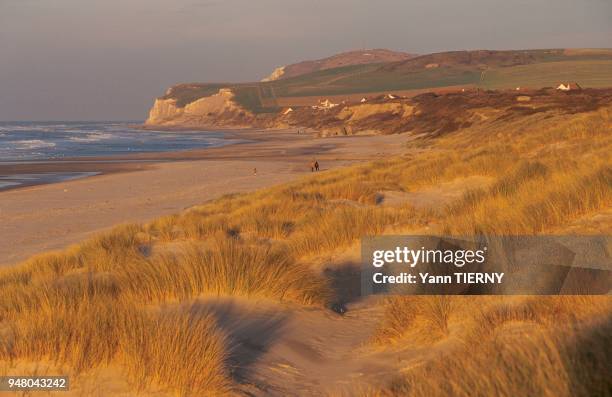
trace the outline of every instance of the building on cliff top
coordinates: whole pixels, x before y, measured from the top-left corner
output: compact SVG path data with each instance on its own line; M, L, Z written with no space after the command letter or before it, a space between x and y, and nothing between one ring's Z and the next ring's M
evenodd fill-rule
M328 99L324 99L326 100L319 101L319 105L315 106L313 106L313 109L330 109L339 105L337 103L333 103Z
M558 90L565 91L576 90L580 90L582 89L580 85L578 83L572 82L573 83L568 83L564 84L564 83L559 84L556 88Z

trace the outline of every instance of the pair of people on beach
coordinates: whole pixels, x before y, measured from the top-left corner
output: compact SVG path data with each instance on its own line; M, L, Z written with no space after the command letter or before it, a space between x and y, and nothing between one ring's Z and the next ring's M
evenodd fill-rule
M320 167L318 161L314 160L315 161L311 162L311 172L319 171ZM253 171L253 175L256 176L257 174L257 168L254 168Z

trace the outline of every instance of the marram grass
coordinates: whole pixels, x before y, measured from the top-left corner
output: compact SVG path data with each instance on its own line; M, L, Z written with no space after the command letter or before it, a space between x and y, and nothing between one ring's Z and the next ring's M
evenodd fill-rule
M351 246L362 236L427 228L430 233L534 234L560 231L580 221L584 232L610 233L609 223L589 230L590 219L612 204L610 109L570 116L541 112L521 119L478 123L444 137L416 144L401 156L322 173L284 185L245 194L227 196L144 225L123 225L68 249L35 257L15 267L0 270L0 361L49 361L70 367L78 375L96 367L118 366L136 391L156 387L181 395L226 395L234 390L229 361L232 348L213 315L188 304L202 295L246 296L300 305L328 306L335 294L318 258ZM384 317L372 340L381 348L395 346L417 330L427 337L417 341L435 350L439 343L455 343L455 348L399 375L390 387L372 390L372 395L441 396L518 395L579 396L608 391L603 375L609 366L609 298L590 302L577 298L508 302L465 297L458 300L436 297L388 300ZM440 207L417 209L407 202L394 207L379 204L384 191L400 191L406 194L470 176L488 176L492 184L475 188Z

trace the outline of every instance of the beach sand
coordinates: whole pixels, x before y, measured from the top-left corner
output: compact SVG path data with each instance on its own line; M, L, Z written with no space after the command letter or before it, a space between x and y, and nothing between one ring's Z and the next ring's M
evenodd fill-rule
M51 184L31 186L0 192L0 265L15 264L39 253L63 248L118 224L136 222L146 222L160 216L171 214L229 193L245 192L290 181L310 173L309 163L315 157L320 163L323 171L361 161L384 158L401 151L409 135L318 138L310 134L298 134L294 131L241 131L228 134L231 138L244 140L248 142L223 147L172 153L153 153L107 158L93 158L30 164L0 165L0 174L73 171L102 173L93 177Z

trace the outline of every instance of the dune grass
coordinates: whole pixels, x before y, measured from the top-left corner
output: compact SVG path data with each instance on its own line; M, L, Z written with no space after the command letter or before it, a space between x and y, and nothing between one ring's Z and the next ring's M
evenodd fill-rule
M0 271L0 325L7 335L0 345L0 360L19 361L49 360L59 365L68 365L77 375L100 366L120 366L135 389L157 387L170 390L179 395L225 394L232 391L227 358L231 350L211 315L170 314L155 308L190 300L206 294L255 297L307 305L327 306L334 297L329 282L322 273L304 264L303 259L327 249L334 249L351 244L363 234L376 234L398 218L386 209L359 203L372 201L375 192L369 187L352 186L316 193L319 181L312 179L295 184L238 196L229 196L182 213L160 219L148 225L123 225L67 250L36 257L17 267ZM356 205L333 201L355 199Z
M147 309L122 295L122 287L109 274L80 273L53 282L39 285L29 301L23 302L19 312L5 312L2 324L6 324L0 343L0 358L11 362L20 361L33 362L44 361L70 367L76 377L96 367L112 365L120 366L130 382L138 389L157 387L162 390L169 390L178 395L213 395L229 393L231 389L229 373L225 363L228 348L225 336L216 326L214 318L210 314L183 307L164 310Z
M567 115L550 111L512 119L491 118L441 138L414 143L405 155L314 175L289 184L238 195L230 195L144 225L124 225L63 251L38 256L16 267L0 270L0 360L48 360L71 367L77 374L102 365L120 366L135 389L166 388L178 395L227 394L233 388L227 361L232 350L211 314L179 306L203 295L238 295L320 307L332 304L336 294L317 257L350 247L363 236L427 228L429 233L468 234L543 234L610 207L612 196L610 153L612 142L610 109L585 114ZM457 327L467 329L459 333L465 341L484 340L468 354L459 352L446 360L434 360L380 392L398 395L443 395L443 391L484 395L497 391L504 395L530 395L542 389L546 379L565 389L551 389L549 395L584 395L581 387L601 373L599 343L610 343L599 336L602 328L569 316L569 328L555 333L547 323L555 313L576 310L592 313L589 304L563 300L543 308L534 300L522 310L489 310L462 325L455 322L457 307L479 308L478 298L466 298L459 306L455 300L438 297L423 297L387 301L386 315L373 340L381 347L391 344L417 328L426 337L420 343L433 344L457 336ZM492 177L492 185L465 192L463 196L438 208L415 209L408 203L392 207L380 205L380 197L388 190L411 192L473 175ZM507 326L516 320L526 328L526 341L521 346ZM539 380L535 389L513 389L535 370ZM584 353L594 349L594 371L587 371ZM572 350L571 341L580 339L588 350ZM593 323L610 315L602 310L592 315ZM465 365L467 377L452 365ZM493 352L500 352L502 360L493 362ZM439 370L446 382L430 375ZM476 370L487 376L475 377Z
M400 346L429 347L435 354L423 364L404 371L390 386L363 394L374 396L576 396L611 395L612 385L609 380L610 332L612 324L612 300L608 297L465 297L417 296L386 299L384 318L371 341L380 348L396 348ZM459 175L482 174L494 177L496 181L490 186L468 191L462 197L436 212L439 230L450 235L493 234L540 234L561 231L575 219L587 217L612 205L612 166L609 155L612 145L612 126L609 109L577 117L552 125L540 122L513 137L512 143L503 148L493 141L489 146L485 141L472 150L466 144L471 142L469 135L447 138L447 144L461 149L463 153L439 154L422 173L409 171L409 179L417 186L447 180ZM609 234L612 228L608 222L607 227L595 229L592 233Z
M512 297L443 297L453 302L443 314L435 304L426 304L422 301L439 302L440 297L404 297L388 302L389 313L402 313L387 318L387 325L379 330L377 342L389 343L389 338L398 337L391 330L404 333L434 352L429 360L400 374L389 386L365 395L380 396L518 396L610 396L611 385L608 375L611 369L609 361L612 324L612 301L607 297L540 297L534 298ZM431 329L440 331L442 321L452 331L445 334L439 332L431 338ZM409 319L405 312L416 313Z

